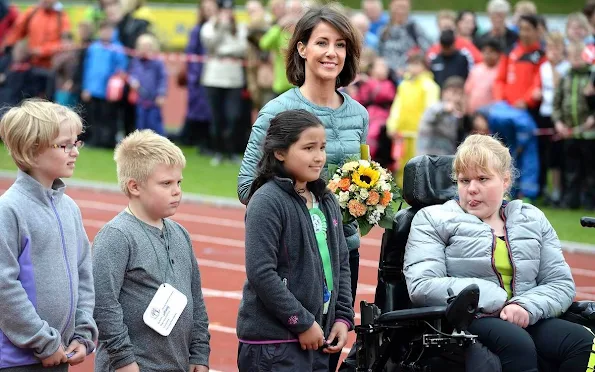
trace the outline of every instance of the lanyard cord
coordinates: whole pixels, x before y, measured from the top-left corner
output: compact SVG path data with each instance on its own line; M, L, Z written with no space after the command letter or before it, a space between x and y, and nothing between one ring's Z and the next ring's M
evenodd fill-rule
M167 261L168 265L166 267L162 283L167 283L167 275L170 267L173 274L173 269L169 252L169 233L165 222L163 219L163 224L165 232L164 234L166 251ZM129 206L127 208L131 215L135 217L136 220L139 224L144 232L152 247L154 251L158 263L159 271L162 271L161 263L155 246L145 227L141 221L132 211Z

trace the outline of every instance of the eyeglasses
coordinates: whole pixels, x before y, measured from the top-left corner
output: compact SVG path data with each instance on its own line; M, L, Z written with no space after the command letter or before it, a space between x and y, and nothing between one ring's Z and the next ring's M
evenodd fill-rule
M84 145L84 142L81 140L79 140L74 143L60 145L54 144L49 147L54 148L61 148L63 149L65 153L70 153L76 146L77 150L81 149Z

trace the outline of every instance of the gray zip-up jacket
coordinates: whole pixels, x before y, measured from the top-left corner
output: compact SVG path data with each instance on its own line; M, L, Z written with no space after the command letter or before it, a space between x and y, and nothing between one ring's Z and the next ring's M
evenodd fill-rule
M570 306L575 295L575 286L570 269L563 256L559 239L548 220L538 208L518 200L503 204L501 214L505 222L506 241L513 269L512 291L514 295L509 301L494 263L495 236L490 226L474 216L465 212L454 199L444 204L422 208L414 217L406 248L404 263L404 272L411 301L417 306L445 305L448 296L447 291L450 286L456 294L470 284L477 284L480 289L479 310L485 314L496 314L508 303L516 303L528 311L531 324L535 324L538 320L560 316Z
M280 342L297 341L297 336L311 327L315 321L321 325L326 337L335 321L344 321L352 330L354 322L354 312L352 307L350 273L347 248L341 225L341 216L337 200L329 191L319 202L319 207L325 215L327 222L327 242L330 254L334 286L325 324L323 320L323 295L324 275L322 263L310 215L306 205L294 189L292 180L278 178L268 182L255 192L248 205L246 215L246 280L237 320L237 333L239 340L247 342Z
M47 189L26 173L19 171L15 182L0 198L0 369L37 364L57 351L60 345L66 347L75 339L86 345L88 353L92 352L98 335L97 328L93 319L94 297L90 244L83 226L80 210L72 199L64 194L65 186L61 180L56 180L51 189Z
M257 119L252 128L251 134L244 155L238 178L238 195L241 202L246 205L251 185L256 175L257 166L262 156L262 148L271 119L281 112L296 109L303 109L310 112L319 118L325 127L327 143L326 151L327 155L327 162L322 173L323 177L327 175L327 168L330 163L338 165L350 158L354 157L359 159L361 155L361 144L365 144L367 140L369 117L367 110L359 103L346 94L342 93L344 101L340 107L335 109L315 105L304 97L298 88L293 88L266 104L260 111ZM357 230L357 222L344 225L344 232L349 250L359 249L360 243L359 234Z

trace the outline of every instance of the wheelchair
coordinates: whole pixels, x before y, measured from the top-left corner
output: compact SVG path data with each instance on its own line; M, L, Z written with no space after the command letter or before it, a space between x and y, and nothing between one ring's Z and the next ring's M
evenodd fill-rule
M403 272L404 253L413 217L423 207L443 203L455 197L457 189L451 177L454 156L418 156L409 161L404 169L403 197L410 207L401 210L395 215L392 230L386 230L383 236L378 271L378 281L373 304L362 301L360 306L361 324L355 327L356 343L341 369L360 372L408 372L465 371L465 349L476 343L476 336L466 331L475 317L479 299L479 288L475 285L469 286L455 296L450 289L446 306L421 307L413 308L408 293ZM562 318L585 325L593 329L595 324L595 302L583 301L574 303ZM585 226L595 227L595 218L584 218L580 221Z

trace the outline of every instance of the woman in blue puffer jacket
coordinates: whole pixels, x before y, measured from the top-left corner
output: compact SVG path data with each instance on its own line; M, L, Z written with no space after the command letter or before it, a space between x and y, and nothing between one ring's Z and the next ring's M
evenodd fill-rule
M281 112L296 109L303 109L317 116L325 127L327 162L322 175L326 174L329 164L339 165L352 157L361 158L361 145L366 143L368 130L369 116L365 108L349 96L336 89L347 86L356 78L361 51L361 36L344 14L330 5L311 7L297 23L287 50L286 61L286 73L289 82L296 86L267 103L260 111L257 119L253 126L238 177L238 195L241 202L246 204L251 185L255 177L257 164L262 156L262 144L271 119ZM356 223L342 225L350 254L349 262L350 266L352 295L355 302L359 264L359 234ZM338 360L338 355L331 359L329 370L334 371Z
M563 256L559 239L548 220L539 209L520 200L503 201L517 172L514 168L509 150L499 141L489 136L471 135L458 147L453 166L453 176L458 186L458 200L421 209L414 217L405 253L404 272L410 297L415 306L446 305L449 287L456 294L470 284L477 284L480 289L479 314L469 328L469 332L478 335L479 341L500 358L503 372L526 372L549 371L581 372L594 370L595 358L594 336L587 328L556 318L568 309L575 295L575 286L570 269Z

